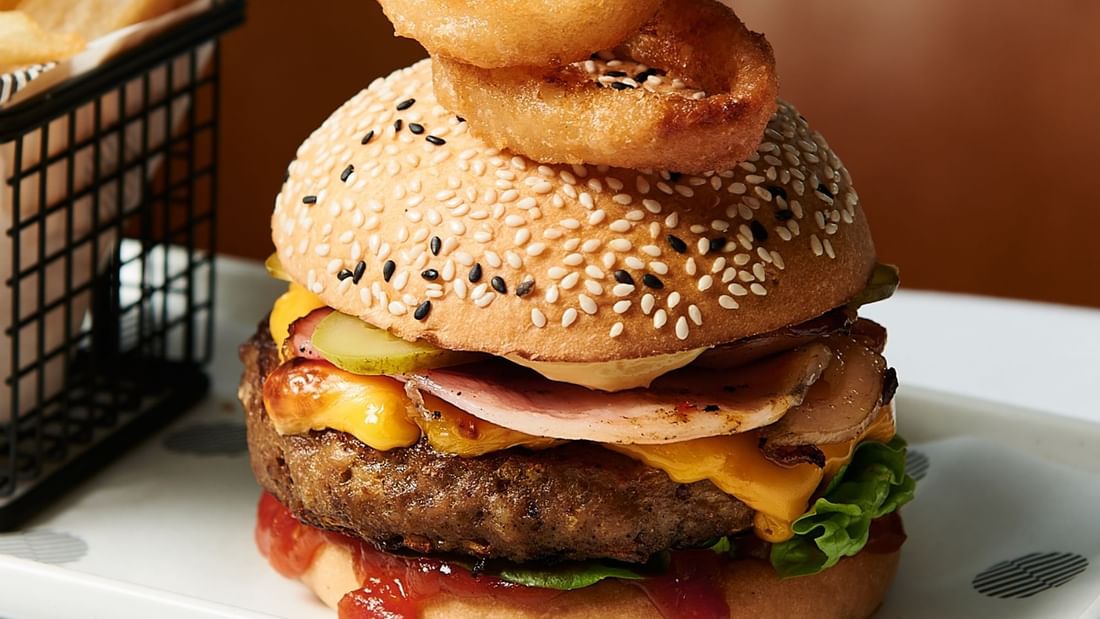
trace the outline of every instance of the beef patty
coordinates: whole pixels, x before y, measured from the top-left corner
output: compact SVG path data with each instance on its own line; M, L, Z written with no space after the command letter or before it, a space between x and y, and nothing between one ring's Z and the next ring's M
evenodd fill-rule
M419 553L442 552L521 562L539 559L582 560L600 558L639 562L664 549L698 546L715 537L736 533L752 526L753 510L707 481L688 484L674 483L665 473L591 443L575 442L542 451L511 449L470 459L436 452L424 440L408 448L378 451L341 432L330 430L281 437L272 426L262 403L262 381L280 362L265 321L240 351L246 369L238 393L246 411L252 468L260 484L279 499L303 522L365 539L387 549L408 549Z

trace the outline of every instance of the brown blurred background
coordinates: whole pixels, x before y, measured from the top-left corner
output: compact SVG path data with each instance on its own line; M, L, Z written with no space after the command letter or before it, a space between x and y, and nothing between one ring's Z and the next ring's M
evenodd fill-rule
M872 223L881 259L901 264L904 286L1100 306L1100 243L1084 236L1100 228L1100 205L1095 187L1100 169L1100 1L1054 0L1038 3L1007 0L736 0L737 11L751 28L766 33L776 50L784 98L793 100L848 164ZM390 26L373 0L317 0L302 2L250 2L248 25L226 38L224 72L220 248L229 253L260 258L271 252L267 219L284 171L298 144L339 104L375 78L425 55L415 42L393 38Z

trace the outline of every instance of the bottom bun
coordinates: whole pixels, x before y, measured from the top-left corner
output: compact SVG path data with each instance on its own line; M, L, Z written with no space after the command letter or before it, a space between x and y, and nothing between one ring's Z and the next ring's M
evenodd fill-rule
M778 577L769 563L759 559L743 559L730 562L721 577L732 618L776 619L862 619L870 616L880 605L896 572L900 551L888 553L863 552L854 557L843 559L834 567L818 574L783 580ZM540 602L537 608L520 605L505 598L495 599L486 597L466 598L441 593L426 604L423 614L424 619L442 618L455 619L488 617L514 619L549 617L576 619L626 617L662 619L660 614L641 590L617 581L605 580L591 587L565 592L547 602ZM345 593L359 588L350 551L343 545L326 543L317 553L311 566L300 578L326 605L335 608Z

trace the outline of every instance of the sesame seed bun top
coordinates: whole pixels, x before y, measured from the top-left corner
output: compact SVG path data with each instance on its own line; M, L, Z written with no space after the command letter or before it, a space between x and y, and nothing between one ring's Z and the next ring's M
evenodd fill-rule
M331 306L409 339L422 339L448 349L481 351L545 361L590 362L638 358L720 344L806 320L844 303L864 287L876 259L867 223L844 165L790 104L781 103L755 156L732 170L699 175L590 166L546 165L491 148L468 131L467 124L438 105L432 89L430 60L424 60L376 81L343 105L301 145L276 202L272 222L274 244L286 271Z

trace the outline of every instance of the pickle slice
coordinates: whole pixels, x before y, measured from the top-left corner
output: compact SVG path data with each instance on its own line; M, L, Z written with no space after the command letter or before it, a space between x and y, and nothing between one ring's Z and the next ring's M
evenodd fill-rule
M887 264L877 263L874 268L864 289L853 298L849 306L854 308L890 298L899 286L899 272L896 266Z
M457 365L476 360L481 356L473 353L441 349L423 342L411 342L400 338L349 315L334 311L318 323L312 337L313 347L327 360L343 370L360 375L377 375L409 373L418 370Z

